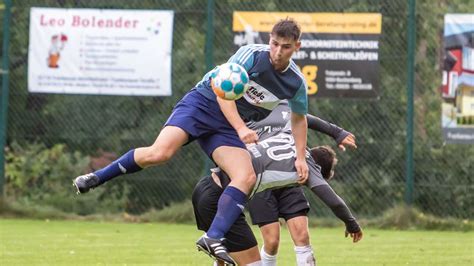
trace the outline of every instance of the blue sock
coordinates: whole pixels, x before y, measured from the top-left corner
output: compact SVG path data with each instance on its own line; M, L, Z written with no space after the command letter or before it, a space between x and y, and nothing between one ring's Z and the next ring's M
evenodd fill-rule
M139 166L138 166L134 159L134 149L133 149L123 155L118 159L111 163L105 167L93 173L98 176L101 183L104 183L109 180L120 175L124 174L128 174L136 172L143 169Z
M242 212L247 198L247 195L238 189L232 186L228 186L223 193L219 199L218 203L218 207L216 215L207 233L207 237L218 239L223 238L225 234L226 234Z

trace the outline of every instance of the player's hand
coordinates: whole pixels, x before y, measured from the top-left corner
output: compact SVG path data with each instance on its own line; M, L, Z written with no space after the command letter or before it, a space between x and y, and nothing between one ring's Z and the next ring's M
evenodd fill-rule
M300 159L297 158L295 162L295 167L297 171L297 173L300 178L298 181L298 183L302 184L306 182L308 178L309 174L309 169L305 159L306 158Z
M351 239L352 237L353 243L356 243L362 239L363 235L363 233L361 229L359 232L354 233L350 233L347 231L345 231L345 237L348 237L350 235Z
M303 178L305 177L299 177L299 179L297 181L298 184L303 185L307 182L308 178L309 177Z
M257 133L253 130L249 129L249 128L244 126L238 130L237 131L239 138L246 144L257 143L258 139L258 137Z
M338 145L339 149L343 151L345 151L346 150L346 146L351 148L353 149L357 149L357 147L355 137L353 134L349 134L348 136L341 141Z

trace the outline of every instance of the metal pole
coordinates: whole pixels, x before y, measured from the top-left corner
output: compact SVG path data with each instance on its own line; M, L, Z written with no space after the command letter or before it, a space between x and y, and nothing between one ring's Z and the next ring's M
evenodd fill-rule
M3 190L5 179L5 147L6 143L7 123L8 101L8 96L9 90L8 86L9 82L9 48L10 28L11 6L11 0L4 0L5 7L3 25L3 32L2 55L2 65L0 69L0 75L2 82L2 89L0 97L1 108L0 111L0 197L4 196L3 195Z
M409 0L408 32L407 41L408 39L407 78L407 125L406 148L406 180L405 203L408 205L412 205L413 201L414 185L414 166L413 143L414 106L414 96L415 64L416 22L415 18L416 8L416 0Z
M5 7L3 25L3 32L2 55L2 65L0 69L0 75L2 82L2 89L0 97L1 108L0 111L0 197L4 196L3 195L3 190L5 179L5 149L6 141L7 123L8 101L8 96L9 90L8 86L9 82L9 48L10 28L11 6L11 0L4 0Z
M215 5L214 0L207 0L207 24L205 49L206 71L210 71L214 66L214 49L213 45L214 33L214 21L213 21ZM204 175L210 175L210 170L212 163L210 159L206 157L204 164L204 172L203 170Z

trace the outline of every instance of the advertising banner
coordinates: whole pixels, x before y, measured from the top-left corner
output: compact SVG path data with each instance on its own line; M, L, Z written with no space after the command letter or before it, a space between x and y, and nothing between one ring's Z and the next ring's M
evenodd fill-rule
M30 92L47 93L94 94L119 95L133 95L164 96L171 95L171 60L174 11L82 9L32 8L30 12L30 30L28 64L28 88Z
M300 13L278 12L234 12L233 17L234 45L236 50L243 45L254 43L268 43L272 26L281 19L289 17L295 19L302 27L301 48L292 58L301 69L308 85L308 94L324 97L350 97L354 98L377 97L379 82L378 74L379 70L379 37L381 33L382 15L377 13Z
M444 28L444 59L442 67L443 71L442 92L442 123L444 139L446 143L463 143L465 144L474 143L474 14L446 14Z

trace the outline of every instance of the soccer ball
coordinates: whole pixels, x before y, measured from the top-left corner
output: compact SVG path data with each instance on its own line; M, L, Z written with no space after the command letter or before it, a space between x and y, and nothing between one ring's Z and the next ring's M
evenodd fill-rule
M238 64L234 63L225 63L215 68L211 75L211 86L215 94L219 97L226 100L236 100L243 96L248 87L249 78L247 72L243 67Z

